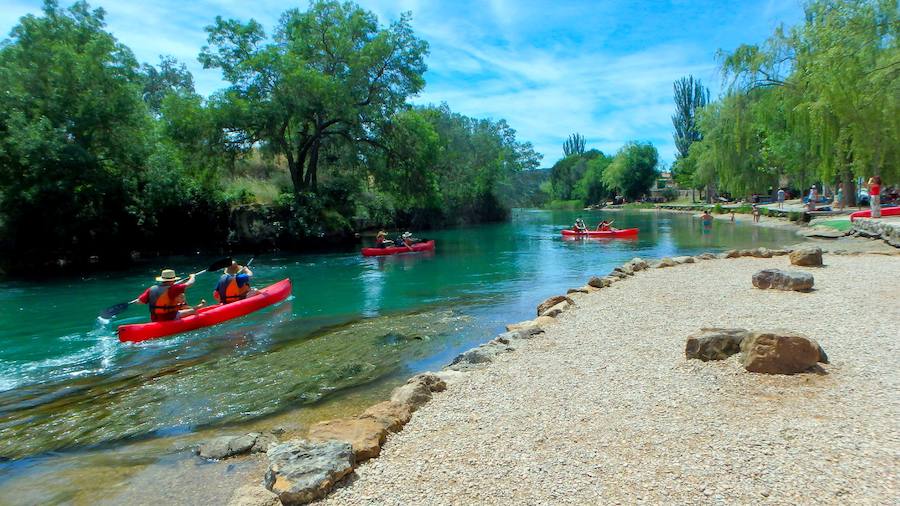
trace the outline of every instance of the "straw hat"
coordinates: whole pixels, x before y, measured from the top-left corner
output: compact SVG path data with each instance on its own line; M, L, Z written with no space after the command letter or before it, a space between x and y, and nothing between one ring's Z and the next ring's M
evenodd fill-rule
M402 238L403 237L405 238L412 237L412 233L407 231L402 234Z
M155 278L157 282L177 282L182 278L177 277L175 271L171 269L164 269L161 271L161 275Z
M225 269L225 273L230 275L234 275L237 274L242 271L243 267L239 264L238 263L233 261L232 264Z

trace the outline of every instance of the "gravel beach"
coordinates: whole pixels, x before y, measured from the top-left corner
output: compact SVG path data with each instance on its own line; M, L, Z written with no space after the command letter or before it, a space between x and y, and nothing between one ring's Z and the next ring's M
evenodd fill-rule
M825 254L825 268L790 267L787 257L715 260L646 271L594 293L578 296L577 307L564 313L541 335L482 369L465 373L415 414L409 424L385 443L380 457L362 465L321 504L631 504L635 503L714 504L897 504L900 463L900 284L900 257L878 255L840 256ZM718 363L684 359L685 338L703 327L739 327L752 330L787 329L808 335L820 343L831 360L824 373L781 376L747 373L736 356ZM749 283L754 272L766 268L791 268L815 275L815 289L809 293L755 290Z

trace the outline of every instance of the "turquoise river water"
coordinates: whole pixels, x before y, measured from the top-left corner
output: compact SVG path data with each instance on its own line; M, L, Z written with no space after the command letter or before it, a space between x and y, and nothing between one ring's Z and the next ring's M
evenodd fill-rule
M284 426L299 433L309 422L353 411L384 398L391 387L418 371L442 368L460 351L496 336L507 323L533 318L536 305L547 296L561 293L636 256L654 258L727 249L794 244L800 239L791 231L717 221L708 229L690 215L648 212L563 212L516 210L510 222L426 233L438 242L435 252L366 259L357 250L309 255L267 254L253 261L256 287L290 277L294 286L293 297L281 304L227 324L140 344L119 344L114 329L120 323L146 321L146 306L133 307L105 326L95 317L102 308L138 295L163 266L147 264L130 270L43 282L8 282L0 294L0 497L11 503L95 503L140 487L149 470L178 469L191 459L182 449L198 437L219 430ZM628 240L563 240L559 232L578 216L583 216L589 225L611 216L618 227L640 227L639 237ZM217 274L205 274L188 292L188 300L209 299ZM180 273L202 268L211 258L182 257L165 260Z

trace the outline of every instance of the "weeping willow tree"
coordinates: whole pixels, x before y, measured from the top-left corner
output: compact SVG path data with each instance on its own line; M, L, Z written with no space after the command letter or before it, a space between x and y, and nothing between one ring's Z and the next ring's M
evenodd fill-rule
M722 67L727 86L725 96L701 115L700 128L705 146L690 151L697 168L696 180L713 177L725 188L734 192L752 191L757 177L770 180L772 175L786 175L795 183L805 184L814 180L829 183L844 182L846 199L852 198L852 178L878 174L889 183L900 179L900 65L898 5L893 1L817 0L806 6L804 23L789 30L779 29L761 46L743 45L733 52L722 54Z
M578 155L584 154L585 150L585 137L577 133L575 133L570 135L563 145L564 153L566 157L577 154Z

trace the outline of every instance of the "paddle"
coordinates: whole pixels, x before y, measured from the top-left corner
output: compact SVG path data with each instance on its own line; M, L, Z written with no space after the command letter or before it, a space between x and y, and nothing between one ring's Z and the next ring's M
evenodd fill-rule
M132 304L138 302L138 298L131 301L119 303L109 307L102 311L98 318L107 320L117 315L127 309ZM195 276L211 271L222 269L232 264L232 258L224 258L212 263L205 269L192 274Z

